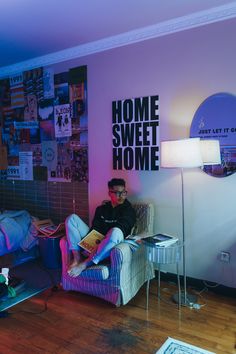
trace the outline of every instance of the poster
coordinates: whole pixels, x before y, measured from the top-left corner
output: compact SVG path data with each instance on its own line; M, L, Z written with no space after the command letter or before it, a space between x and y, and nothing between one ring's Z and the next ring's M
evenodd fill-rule
M31 151L29 152L19 152L19 171L20 179L23 180L33 180L33 166L32 157L32 153Z
M235 126L236 104L236 96L228 93L217 93L210 96L203 101L195 112L191 125L190 132L190 138L198 137L203 140L218 140L220 144L221 164L215 165L214 164L204 165L203 170L211 176L220 177L226 177L236 172L236 130Z
M4 146L0 145L0 170L6 170L8 165L7 156L7 150L6 146Z
M57 163L57 145L56 141L43 141L42 144L42 165L47 167L53 170L56 169Z
M64 137L68 137L72 135L71 115L71 105L69 104L65 104L63 105L55 106L54 109L54 121L55 135L57 138Z
M61 182L71 182L71 152L70 147L68 143L61 143L57 144L57 163L52 168L51 164L48 170L48 181Z
M54 110L53 101L52 99L45 99L39 103L38 112L38 119L41 120L52 120L54 116L53 114Z
M49 68L44 68L43 73L43 82L44 98L47 99L54 98L54 71L52 67L47 67Z
M20 178L20 172L19 165L11 166L12 165L8 166L7 171L7 179L10 180L19 180Z
M140 98L126 99L122 101L120 100L112 102L112 113L113 155L113 170L159 170L159 95L155 96L148 96Z
M14 108L24 107L24 96L23 77L23 73L19 73L12 76L10 78L10 83L11 101L11 107Z

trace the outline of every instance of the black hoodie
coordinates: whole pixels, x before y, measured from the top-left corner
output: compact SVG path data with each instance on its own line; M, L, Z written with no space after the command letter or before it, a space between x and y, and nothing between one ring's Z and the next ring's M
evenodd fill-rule
M95 215L93 220L91 229L94 229L105 235L111 228L116 227L120 228L123 233L125 238L130 234L131 230L134 225L136 220L136 216L135 211L130 202L126 199L124 203L112 208L111 202L107 202L104 204L96 208Z

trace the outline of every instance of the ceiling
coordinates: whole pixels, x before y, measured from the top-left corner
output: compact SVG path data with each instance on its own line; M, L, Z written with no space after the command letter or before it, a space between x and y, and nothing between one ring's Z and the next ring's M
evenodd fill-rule
M0 69L7 66L11 66L17 63L46 55L70 48L79 46L120 34L149 26L158 24L184 16L188 16L203 11L222 6L232 5L236 3L228 0L111 0L0 0Z

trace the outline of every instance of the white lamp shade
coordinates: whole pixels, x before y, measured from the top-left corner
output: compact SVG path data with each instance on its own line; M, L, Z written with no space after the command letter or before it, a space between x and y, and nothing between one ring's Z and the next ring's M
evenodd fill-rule
M200 144L202 157L203 163L205 165L212 165L221 164L220 145L219 140L200 140Z
M161 142L161 167L168 168L188 168L199 167L203 165L203 162L201 154L200 143L200 138L192 138L188 139L179 140L171 141L165 141Z

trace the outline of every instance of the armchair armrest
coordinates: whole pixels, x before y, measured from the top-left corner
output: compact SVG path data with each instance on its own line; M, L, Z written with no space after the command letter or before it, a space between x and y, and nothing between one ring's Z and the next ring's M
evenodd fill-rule
M68 265L70 264L70 251L68 245L68 243L66 237L64 237L60 239L60 246L62 261L62 273L67 272Z
M132 260L132 253L133 253L130 247L127 243L123 242L121 242L121 243L115 246L111 251L110 255L111 267L110 266L111 277L113 274L117 274L117 273L123 266L129 267L130 264Z

